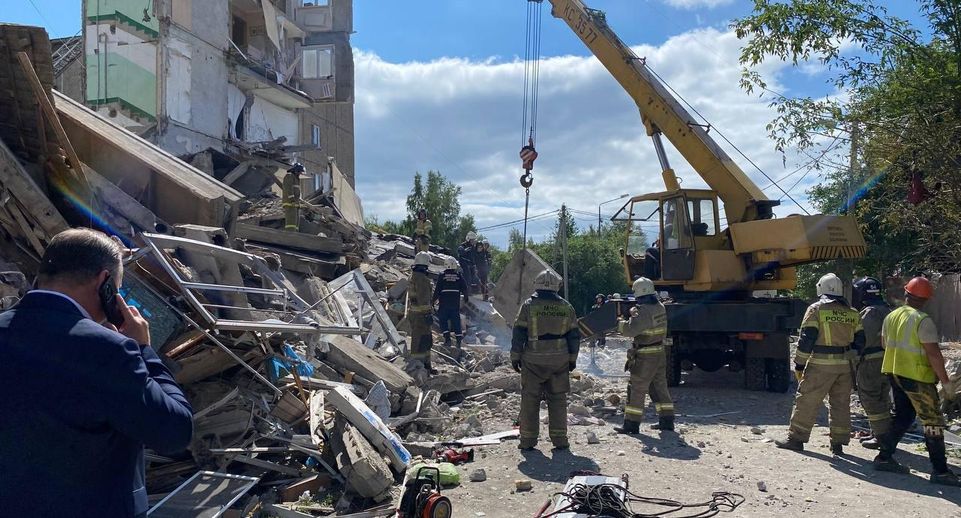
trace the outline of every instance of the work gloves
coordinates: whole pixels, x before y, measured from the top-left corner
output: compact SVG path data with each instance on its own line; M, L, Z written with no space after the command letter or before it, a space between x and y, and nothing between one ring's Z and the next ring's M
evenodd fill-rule
M522 372L521 371L521 367L522 365L521 360L511 360L511 365L514 371L518 373Z
M944 392L944 399L947 400L952 401L958 398L958 391L959 387L958 385L960 380L950 380L946 383L942 383L942 387Z

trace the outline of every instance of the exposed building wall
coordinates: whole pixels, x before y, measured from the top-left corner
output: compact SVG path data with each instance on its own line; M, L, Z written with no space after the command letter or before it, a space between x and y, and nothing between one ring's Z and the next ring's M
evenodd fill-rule
M319 5L298 7L296 11L297 21L309 31L301 46L302 59L299 65L300 83L302 89L315 99L314 107L302 111L301 138L305 144L310 143L315 135L314 126L320 129L319 149L301 152L301 160L310 168L317 170L326 167L328 157L334 157L340 170L353 187L355 183L354 168L354 63L349 34L353 31L352 0L330 0ZM312 64L308 71L304 50L316 50L331 51L330 75L314 74L321 77L312 78L308 72L318 70Z
M145 21L143 11L145 3L138 0L84 0L84 43L86 102L112 118L117 118L127 126L144 127L156 120L157 110L156 53L156 39L159 33L159 26L155 16Z
M227 1L169 0L163 6L166 14L160 39L163 43L161 60L162 124L157 139L162 147L177 155L191 154L209 148L222 149L224 140L228 135L228 105L226 92L228 67L224 54L227 49L230 16Z
M300 158L310 172L321 171L326 167L328 157L334 157L340 170L351 185L355 186L354 169L355 158L354 153L354 114L352 102L329 102L325 103L316 103L313 108L302 113L302 122L301 133L304 144L311 144L312 126L317 125L320 130L319 150L301 151Z

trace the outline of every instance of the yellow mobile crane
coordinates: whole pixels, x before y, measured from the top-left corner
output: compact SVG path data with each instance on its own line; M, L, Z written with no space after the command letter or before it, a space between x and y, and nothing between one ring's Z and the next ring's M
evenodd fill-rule
M732 370L745 369L745 387L756 390L787 391L790 381L788 334L798 327L806 304L793 298L753 298L753 291L795 289L796 265L833 259L863 257L866 245L853 217L838 215L795 215L774 219L773 208L781 202L768 199L708 133L711 127L697 123L652 71L608 26L603 12L586 7L581 0L550 0L553 16L564 20L637 104L644 125L654 144L666 190L632 197L611 220L625 222L629 230L622 256L628 285L641 276L651 278L659 290L669 292L672 302L667 304L672 345L669 349L668 381L677 386L682 369L717 370L726 365ZM662 137L667 139L711 189L682 189L665 152ZM589 334L598 334L612 328L623 304L610 304L581 320ZM649 247L644 243L643 225L657 228L658 240ZM726 229L719 218L719 199L726 215Z

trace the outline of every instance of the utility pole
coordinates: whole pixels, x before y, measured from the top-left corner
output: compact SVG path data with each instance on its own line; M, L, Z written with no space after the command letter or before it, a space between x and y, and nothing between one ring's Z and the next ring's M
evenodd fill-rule
M567 241L568 215L566 209L566 205L562 203L561 212L561 221L560 236L562 252L562 264L564 292L564 297L569 299L568 266L568 258Z
M848 214L854 214L856 189L860 179L858 155L859 154L860 138L859 126L856 122L852 122L850 129L850 143L849 172L847 176L846 189L846 210ZM853 266L853 259L841 259L839 262L839 273L843 282L845 298L850 302L852 299Z

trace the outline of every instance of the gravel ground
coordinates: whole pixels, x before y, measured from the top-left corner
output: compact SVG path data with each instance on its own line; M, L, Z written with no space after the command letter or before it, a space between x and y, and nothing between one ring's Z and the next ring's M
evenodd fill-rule
M804 454L776 449L772 440L785 436L794 393L780 394L741 391L742 375L728 372L710 373L686 373L683 384L672 391L678 412L677 433L660 433L644 429L638 437L614 434L613 426L620 424L621 416L611 417L605 425L570 426L571 451L553 452L546 438L546 425L542 425L542 441L534 452L519 452L514 441L478 449L475 461L461 466L462 485L444 492L453 500L456 516L518 517L535 515L550 496L561 489L573 470L591 470L610 476L628 475L632 491L645 496L695 502L709 500L713 491L728 491L743 495L746 501L729 516L844 516L961 517L961 489L931 485L926 478L930 468L925 452L916 444L902 444L897 458L912 469L910 476L874 472L870 464L875 452L863 448L854 440L842 458L833 458L828 450L826 409L822 414ZM482 410L483 433L509 429L516 414L517 394L502 397L493 411ZM621 374L627 341L609 338L607 347L597 354L597 364L608 373ZM608 378L590 388L576 382L581 392L572 394L571 403L626 391L626 378ZM488 474L485 482L469 482L469 474L480 467ZM515 480L531 480L532 491L514 492ZM587 445L586 434L593 430L601 443ZM587 351L581 357L580 369L587 369L590 363ZM646 422L655 420L651 409ZM947 356L958 357L957 350Z

